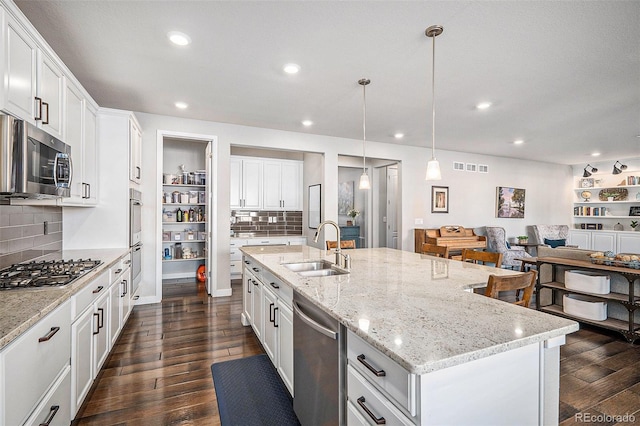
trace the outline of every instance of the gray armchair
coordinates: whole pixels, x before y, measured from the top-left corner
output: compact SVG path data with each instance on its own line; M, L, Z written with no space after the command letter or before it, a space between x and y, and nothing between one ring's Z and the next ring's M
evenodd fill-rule
M487 235L487 250L489 251L501 253L503 256L502 266L520 270L522 262L514 259L518 258L527 258L532 256L526 252L524 248L516 246L509 248L507 246L505 229L501 227L486 227Z
M568 231L569 229L568 225L533 225L534 235L536 239L536 243L540 246L548 246L550 245L545 243L545 239L550 240L565 240L565 245L568 238ZM568 247L578 247L576 246L567 246Z

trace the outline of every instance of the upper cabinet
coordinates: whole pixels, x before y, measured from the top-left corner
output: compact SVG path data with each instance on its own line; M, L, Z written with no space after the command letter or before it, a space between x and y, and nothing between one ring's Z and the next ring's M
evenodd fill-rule
M301 182L302 174L302 163L298 161L274 160L264 160L264 181L263 208L266 210L302 210Z
M64 132L66 141L71 147L71 154L73 169L70 197L60 199L59 204L65 206L95 206L98 202L98 181L97 134L96 121L97 109L90 100L85 97L82 90L68 79L65 86L64 107L65 111Z
M141 178L142 168L141 164L142 160L142 134L140 127L135 118L132 116L129 123L129 173L130 181L139 184L141 183Z
M263 179L263 161L259 159L235 157L232 157L230 161L230 204L231 209L262 209Z
M2 57L2 67L4 86L1 108L6 111L39 127L56 137L64 140L62 127L63 121L63 100L64 74L61 66L42 49L21 23L5 10L1 10L3 14L2 41L3 49L6 53Z
M302 210L302 165L301 161L232 156L230 160L230 209L244 210L248 209L282 211L287 210L291 211Z

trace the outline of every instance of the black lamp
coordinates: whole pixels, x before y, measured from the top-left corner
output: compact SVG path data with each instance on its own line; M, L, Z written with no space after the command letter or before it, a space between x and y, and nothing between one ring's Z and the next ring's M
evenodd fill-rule
M627 165L625 165L621 163L618 161L617 160L613 167L613 172L611 172L615 175L620 174L622 171L627 169ZM617 165L620 164L620 165L618 168Z
M592 166L591 167L589 163L584 169L583 177L585 178L589 177L594 173L598 172L598 169ZM590 170L586 170L589 168L590 168Z

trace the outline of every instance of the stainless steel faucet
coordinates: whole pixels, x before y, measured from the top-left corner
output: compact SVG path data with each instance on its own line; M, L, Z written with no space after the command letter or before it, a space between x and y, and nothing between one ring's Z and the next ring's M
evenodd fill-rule
M318 227L314 237L314 242L318 241L320 230L327 224L332 225L336 228L337 236L337 245L335 253L335 264L338 266L350 269L350 255L343 256L341 252L341 240L340 229L337 223L333 221L328 220L322 222Z

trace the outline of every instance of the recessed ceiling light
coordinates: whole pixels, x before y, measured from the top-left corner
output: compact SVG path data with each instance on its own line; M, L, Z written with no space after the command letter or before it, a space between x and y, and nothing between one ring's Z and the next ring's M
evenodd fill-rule
M476 105L476 108L479 109L483 110L488 108L493 104L490 102L483 102Z
M286 64L283 68L284 72L288 73L289 74L295 74L299 72L300 68L300 66L296 64L292 63L288 63L290 64Z
M519 145L524 144L524 140L520 139L516 140L514 140L513 143L515 145Z
M167 34L167 35L171 42L177 45L181 46L185 46L191 43L191 40L189 36L181 32L176 31L172 31Z
M184 102L176 102L175 105L177 108L182 109L186 109L188 106L188 104Z
M398 139L402 139L404 136L404 134L402 133L395 133L394 136L394 138Z
M303 119L302 124L307 127L313 125L313 121L309 120L304 120Z
M601 153L599 152L594 152L590 155L593 157L596 157L601 155Z

